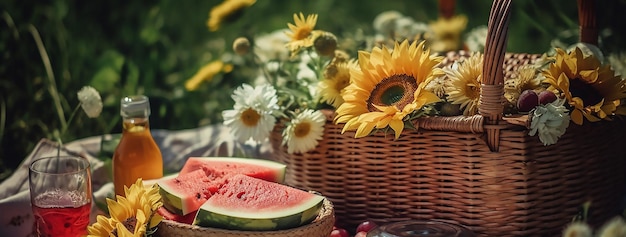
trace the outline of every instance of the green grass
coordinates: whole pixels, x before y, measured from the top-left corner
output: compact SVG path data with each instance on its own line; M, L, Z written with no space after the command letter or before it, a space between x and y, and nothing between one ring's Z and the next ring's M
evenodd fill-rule
M62 138L64 142L105 133L117 133L121 132L119 114L119 97L131 94L146 94L151 98L152 107L151 126L156 129L183 129L221 122L221 111L232 106L230 94L233 89L250 79L230 75L216 78L193 92L184 91L184 82L203 65L229 52L232 40L239 36L251 36L284 28L288 22L292 22L292 13L319 13L317 28L335 33L340 39L343 34L361 29L366 33L372 33L372 21L376 15L385 10L396 10L419 21L428 22L437 18L437 1L387 1L323 0L312 1L260 0L236 19L223 25L218 32L209 32L206 23L210 9L221 1L179 1L171 0L149 1L84 1L74 0L32 1L0 1L0 53L0 181L10 174L41 138L50 138L64 126L64 118L68 117L77 104L76 92L84 85L90 85L98 89L103 97L104 107L102 115L96 119L90 119L82 114L78 115ZM511 21L508 51L540 53L550 50L550 43L559 33L569 30L576 30L577 24L575 1L519 1L515 0ZM619 24L626 0L603 1L598 23L605 28L601 48L613 52L623 51L624 33ZM491 0L457 1L457 12L469 15L468 30L487 23Z

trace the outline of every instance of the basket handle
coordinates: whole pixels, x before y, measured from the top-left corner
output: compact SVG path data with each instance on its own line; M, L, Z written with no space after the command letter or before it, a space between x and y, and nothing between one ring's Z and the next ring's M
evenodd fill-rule
M479 100L479 114L485 117L485 130L487 137L487 143L491 151L497 151L499 146L499 134L500 126L488 126L495 125L501 120L503 111L504 79L504 72L502 66L504 62L508 37L507 33L510 16L511 0L494 0L491 9L489 18L487 34L483 59L483 71L481 81L481 92Z
M598 44L598 38L599 32L596 23L596 7L595 0L577 0L578 9L579 29L579 42L586 43L596 45Z
M504 73L502 67L504 60L508 35L507 31L510 18L511 4L512 0L494 0L492 4L488 25L488 29L483 59L483 72L481 80L481 94L479 100L479 114L484 117L486 140L491 151L498 151L499 143L499 132L502 127L497 124L502 120L503 106L504 82ZM596 26L596 13L595 0L578 0L579 32L579 41L585 43L597 45L598 41L598 30Z

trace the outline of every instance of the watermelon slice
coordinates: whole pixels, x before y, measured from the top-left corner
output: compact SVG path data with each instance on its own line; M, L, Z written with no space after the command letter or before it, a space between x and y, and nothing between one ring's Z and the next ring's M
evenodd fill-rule
M160 180L157 182L160 188L159 193L161 194L163 205L166 209L175 214L183 216L197 210L212 194L216 192L223 181L224 173L220 172L205 167L202 169L196 170L173 178Z
M205 167L229 173L245 174L249 176L275 182L283 182L284 178L284 173L286 166L283 164L268 160L248 158L226 157L189 157L179 174L184 174Z
M322 206L324 197L307 192L284 185L250 177L245 175L234 175L225 179L225 184L200 207L194 220L194 225L237 230L275 230L293 228L309 223L316 218Z
M235 174L243 174L273 182L283 182L286 165L275 162L266 160L247 158L217 157L194 157L188 159L180 173L175 177L160 179L157 183L160 188L160 193L162 197L163 205L167 210L176 215L183 216L198 210L201 205L217 191L219 187L223 184L225 176Z

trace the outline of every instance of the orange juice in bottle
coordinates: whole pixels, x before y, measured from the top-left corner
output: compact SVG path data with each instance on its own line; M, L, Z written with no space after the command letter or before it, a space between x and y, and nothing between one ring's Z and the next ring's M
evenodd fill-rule
M129 187L140 177L144 180L160 178L163 176L163 164L162 155L150 132L149 125L149 118L150 112L149 99L145 96L130 96L122 98L120 113L123 119L123 129L122 136L113 156L113 171L115 194L124 196L124 186Z

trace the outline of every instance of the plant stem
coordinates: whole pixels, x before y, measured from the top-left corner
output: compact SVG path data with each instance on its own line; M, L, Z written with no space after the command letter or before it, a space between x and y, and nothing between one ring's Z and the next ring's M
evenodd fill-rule
M82 103L79 103L75 108L69 118L66 124L66 127L63 127L61 131L60 135L61 139L63 136L67 131L67 130L73 119L79 110L79 107L80 109Z
M51 65L50 60L44 45L42 41L38 31L33 25L29 25L29 29L34 39L42 59L43 65L44 65L49 82L48 89L53 100L57 114L61 122L62 128L66 128L67 124L61 103L59 96L53 71Z

